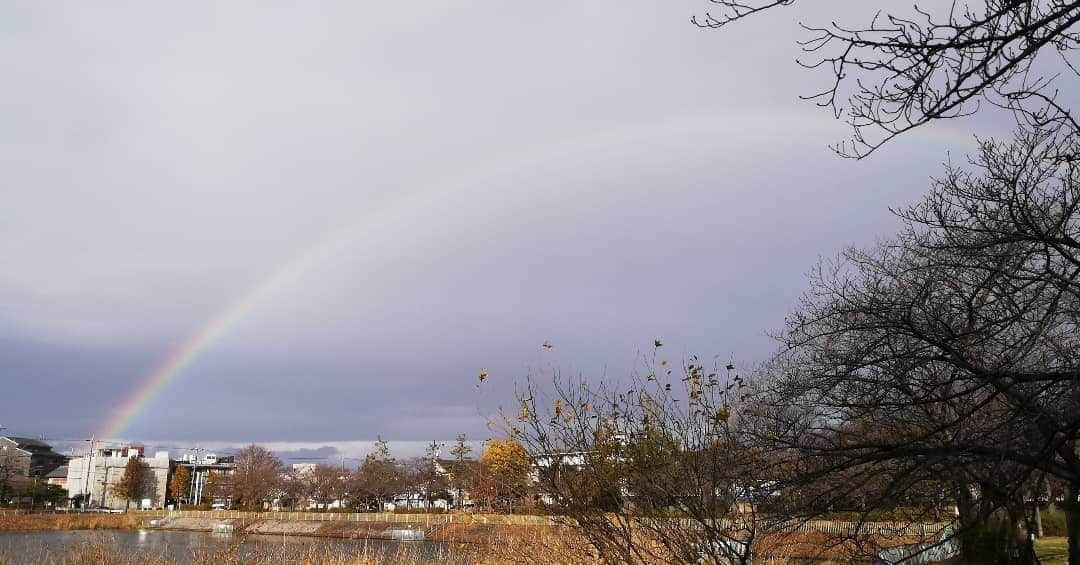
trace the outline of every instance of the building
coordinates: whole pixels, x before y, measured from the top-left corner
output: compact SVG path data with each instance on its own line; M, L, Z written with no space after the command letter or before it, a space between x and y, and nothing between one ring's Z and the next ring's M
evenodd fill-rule
M8 436L0 436L0 475L12 478L16 477L25 478L44 477L67 461L67 457L52 450L51 446L39 440L29 438Z
M67 486L68 465L66 464L53 470L45 476L48 484L52 485L56 485L66 490Z
M441 498L430 500L426 497L424 493L416 492L409 493L400 493L392 496L391 502L384 502L382 510L391 512L399 510L421 510L440 509L445 510L449 509L450 501Z
M234 471L234 456L219 456L211 453L201 456L186 453L181 459L174 462L175 467L187 467L191 477L191 483L186 494L183 498L186 502L193 504L209 503L213 505L228 506L228 483Z
M541 475L548 472L555 465L557 473L562 469L572 469L579 470L584 468L593 452L585 451L569 451L567 452L560 452L544 453L533 457L529 477L532 484L543 486ZM555 505L557 501L553 493L541 488L537 495L537 501L544 505Z
M471 498L469 490L461 486L472 482L482 476L481 465L480 461L473 459L458 460L454 459L436 459L434 463L436 473L446 481L446 489L450 496L449 504L451 508L471 508L475 506L475 501Z
M157 452L153 458L145 458L142 446L129 446L117 449L103 448L84 456L71 459L68 464L67 485L69 496L85 507L108 508L128 508L128 502L116 495L111 487L122 479L129 459L137 458L144 469L146 478L141 498L132 502L131 506L139 508L163 508L165 504L170 467L168 452Z

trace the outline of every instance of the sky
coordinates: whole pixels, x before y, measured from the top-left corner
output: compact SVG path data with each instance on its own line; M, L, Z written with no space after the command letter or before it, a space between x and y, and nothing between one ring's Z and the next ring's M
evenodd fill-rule
M0 346L0 423L8 432L72 442L96 433L160 364L225 311L234 315L113 439L169 446L267 444L294 455L359 456L378 435L415 452L426 442L490 436L483 423L502 405L512 405L513 383L555 370L618 380L658 338L671 358L718 355L748 368L775 349L766 332L781 327L815 263L849 245L866 245L897 230L888 208L917 200L949 155L970 153L978 124L968 119L922 128L860 162L838 158L826 147L849 133L829 112L797 98L818 89L827 77L797 67L799 20L860 18L858 2L814 3L717 32L695 28L688 19L710 7L702 0L532 3L190 2L169 6L132 2L0 2ZM491 375L481 390L474 386L481 367Z

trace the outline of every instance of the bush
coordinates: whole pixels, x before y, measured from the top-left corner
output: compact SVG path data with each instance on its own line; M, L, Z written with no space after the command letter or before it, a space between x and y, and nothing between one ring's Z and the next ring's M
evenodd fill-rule
M962 541L964 555L968 562L984 564L999 564L1010 563L1010 557L1013 552L1015 539L1010 534L1010 526L1004 521L992 518L988 521L969 528L960 535Z
M902 507L891 508L873 509L866 512L852 511L837 511L825 513L814 517L815 519L858 522L863 521L872 522L905 521L917 522L930 521L950 521L955 516L949 511L936 511L930 508Z
M447 513L446 509L433 507L431 508L396 508L391 512L394 514L443 514Z
M1067 536L1066 519L1064 511L1055 507L1051 507L1041 511L1041 517L1044 536Z

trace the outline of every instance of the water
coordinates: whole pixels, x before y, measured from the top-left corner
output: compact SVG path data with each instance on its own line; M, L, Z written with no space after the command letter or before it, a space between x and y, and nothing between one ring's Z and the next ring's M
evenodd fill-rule
M441 542L399 542L384 540L342 540L293 536L212 534L207 532L148 530L138 531L78 530L18 533L0 533L0 555L10 558L15 563L44 561L50 557L54 559L102 543L112 552L129 556L144 555L169 558L185 564L190 563L194 555L206 556L222 552L233 552L242 557L272 557L277 562L295 562L297 557L313 552L329 556L354 556L361 554L375 557L405 549L419 561L441 562L447 554L446 544Z

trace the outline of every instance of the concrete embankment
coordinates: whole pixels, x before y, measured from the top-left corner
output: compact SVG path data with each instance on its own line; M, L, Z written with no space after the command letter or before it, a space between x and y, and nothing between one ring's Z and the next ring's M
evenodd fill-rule
M242 521L238 519L217 519L185 517L178 517L176 518L165 518L152 520L147 524L150 528L189 531L213 531L216 524L229 524L238 529L243 527Z

